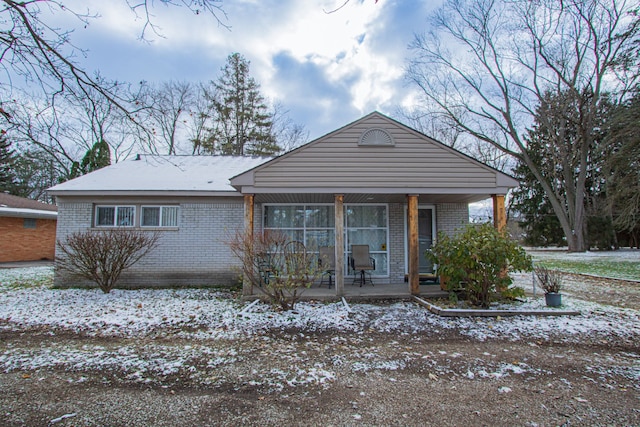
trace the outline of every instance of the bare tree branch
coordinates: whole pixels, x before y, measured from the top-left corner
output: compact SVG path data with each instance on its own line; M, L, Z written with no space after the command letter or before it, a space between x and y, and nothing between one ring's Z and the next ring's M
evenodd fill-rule
M0 90L4 93L3 100L9 98L14 88L18 86L16 79L22 79L31 85L37 85L50 99L50 105L55 104L57 97L71 90L82 93L87 97L96 93L126 114L131 113L128 109L130 99L124 99L117 93L112 92L100 79L78 65L75 59L78 55L85 56L86 52L74 45L70 37L72 32L50 26L46 21L46 16L43 9L47 8L49 13L60 13L72 16L86 27L92 20L97 19L98 15L87 12L82 13L69 8L61 0L34 0L28 1L0 0L0 70L6 77L6 82L0 81ZM219 25L228 28L224 23L226 16L221 5L221 0L159 0L158 2L167 7L184 7L196 15L206 14L213 17ZM141 30L141 38L144 38L146 29L151 27L156 35L160 34L153 20L152 9L154 5L154 0L124 0L131 10L145 21ZM0 109L4 108L0 100Z
M612 67L623 53L628 51L632 36L626 29L632 9L631 3L625 0L571 0L559 2L555 0L447 0L431 19L435 29L426 34L417 35L411 47L415 55L408 68L408 78L420 89L426 104L433 106L460 130L525 163L543 186L563 227L571 248L584 249L583 237L585 184L590 152L593 148L595 118L605 90L623 96L634 79L618 80ZM557 194L528 154L524 130L532 124L536 111L549 93L566 96L573 101L564 107L579 112L579 142L572 147L578 161L564 195ZM561 134L556 134L557 144L564 144Z

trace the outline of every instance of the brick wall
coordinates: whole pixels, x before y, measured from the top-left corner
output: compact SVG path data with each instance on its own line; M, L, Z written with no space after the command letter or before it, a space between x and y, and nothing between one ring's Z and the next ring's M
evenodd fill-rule
M438 233L443 232L449 236L453 236L458 231L465 227L469 222L469 211L468 204L464 203L447 203L443 204L436 205L436 228Z
M235 231L242 228L244 219L242 198L207 203L187 202L180 204L179 229L161 231L160 246L123 274L119 286L128 288L151 287L220 285L235 283L239 278L240 264L230 253L226 242ZM405 270L405 203L389 203L389 283L403 283ZM58 238L62 239L67 235L75 231L90 229L92 214L92 203L69 202L58 200ZM443 231L450 235L468 223L468 204L442 204L436 206L436 231ZM56 271L56 285L62 287L91 285L91 283L74 278L63 272ZM262 206L256 203L254 215L256 232L260 232L262 223Z
M389 253L390 257L389 262L389 283L401 283L404 281L405 269L405 239L406 231L405 214L406 216L405 204L397 203L389 204Z
M225 241L239 228L243 226L243 201L239 198L237 202L233 201L226 201L222 203L180 203L179 228L160 231L160 244L149 254L123 273L117 287L128 288L186 286L228 285L237 281L239 273L239 262L232 256ZM60 239L75 231L90 229L92 214L92 203L68 203L58 200L58 234ZM83 286L92 286L91 282L76 278L62 271L56 270L55 284L60 287Z
M0 262L31 261L45 259L54 260L54 252L56 237L56 219L35 219L36 228L25 228L24 218L4 217L0 217Z
M406 245L405 241L406 237L406 204L389 204L389 227L390 275L389 279L390 283L401 283L404 281L406 266L406 261L405 257ZM436 233L443 231L448 235L453 235L458 230L465 226L469 221L468 205L465 203L436 204Z

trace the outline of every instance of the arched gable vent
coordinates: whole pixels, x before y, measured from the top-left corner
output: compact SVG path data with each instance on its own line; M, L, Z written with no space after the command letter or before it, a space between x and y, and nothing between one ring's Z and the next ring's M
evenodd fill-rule
M371 128L364 131L361 136L359 140L358 145L371 146L383 146L394 145L394 141L390 133L383 129L379 128Z

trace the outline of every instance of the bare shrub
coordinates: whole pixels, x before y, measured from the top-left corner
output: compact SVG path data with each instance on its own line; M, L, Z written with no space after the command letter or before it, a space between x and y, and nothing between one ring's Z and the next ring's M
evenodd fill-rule
M289 240L287 236L278 232L270 231L253 235L245 232L238 232L227 242L231 251L241 262L242 274L250 287L251 295L256 290L264 294L273 305L285 311L293 309L305 289L310 287L320 276L323 270L317 259L317 255L308 253L302 243Z
M138 230L124 229L112 229L103 231L88 231L71 233L64 241L58 240L58 246L64 255L56 260L58 267L71 273L95 282L104 293L109 293L114 287L122 272L133 265L155 248L158 244L159 236L158 232L146 232Z
M537 266L534 268L534 272L545 294L548 293L559 293L561 289L562 285L562 277L560 271L556 270L549 269L545 267L541 266Z

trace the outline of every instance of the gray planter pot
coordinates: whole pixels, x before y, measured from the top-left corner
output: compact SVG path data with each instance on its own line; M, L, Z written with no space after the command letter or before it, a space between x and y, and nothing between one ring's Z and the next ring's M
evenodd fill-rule
M546 293L545 296L546 305L552 307L557 307L562 305L561 299L562 295L559 293Z

